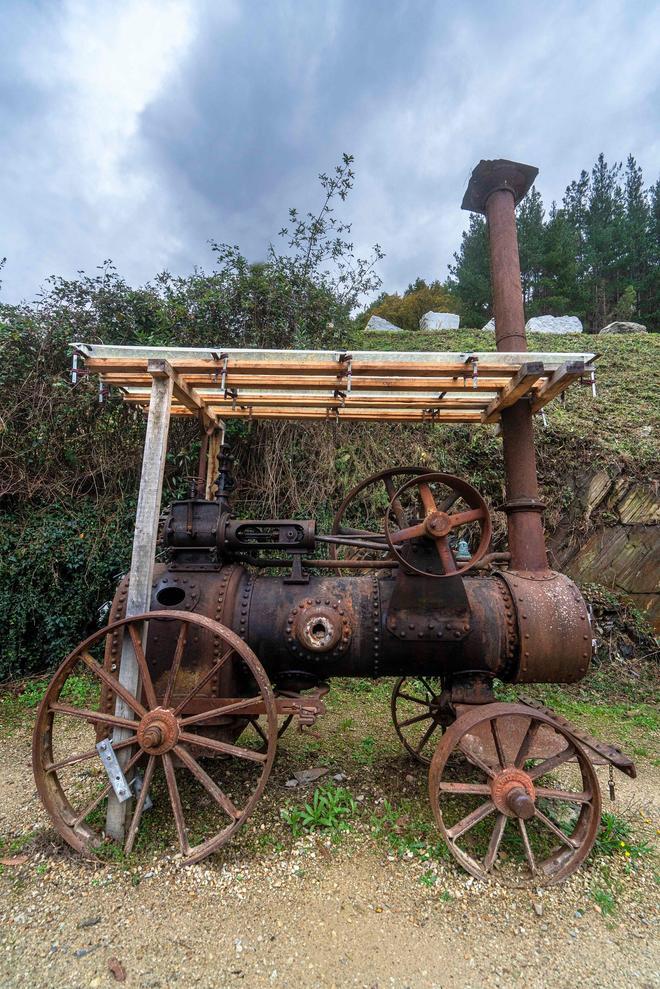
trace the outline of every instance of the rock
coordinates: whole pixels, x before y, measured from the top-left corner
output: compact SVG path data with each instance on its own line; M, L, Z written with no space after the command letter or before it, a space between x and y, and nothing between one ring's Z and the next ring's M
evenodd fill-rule
M101 916L94 916L86 919L78 923L77 927L80 929L88 928L96 925L101 922Z
M294 776L300 785L305 785L316 781L326 775L329 771L327 768L319 767L294 772Z
M601 334L619 334L644 333L648 332L646 326L635 322L627 321L614 321L603 328L598 332Z
M346 780L348 778L346 773L340 772L334 775L333 776L333 780L336 782L342 782Z
M287 780L284 785L285 787L290 788L294 788L298 786L299 784L297 779L293 778L288 780Z
M401 328L383 318L372 314L365 328L366 331L379 332L403 332Z
M576 316L562 316L558 317L549 315L542 315L544 316L534 317L527 321L525 329L529 332L554 333L579 333L583 332L583 327L581 322Z
M482 331L495 332L495 320L496 319L492 318L482 327Z
M538 917L543 917L543 906L541 902L535 901L533 904L533 908L535 913Z
M437 330L458 329L460 324L460 318L457 314L429 311L420 318L419 325L420 330Z

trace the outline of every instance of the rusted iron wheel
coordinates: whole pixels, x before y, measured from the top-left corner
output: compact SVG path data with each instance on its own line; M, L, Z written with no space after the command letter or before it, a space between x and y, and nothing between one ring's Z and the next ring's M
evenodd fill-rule
M402 528L408 525L408 520L404 506L395 497L402 479L418 476L428 472L426 467L405 466L390 469L370 475L348 492L341 503L334 517L331 530L332 536L355 541L345 546L330 545L329 552L330 558L336 560L343 558L352 560L365 559L365 572L367 572L369 559L384 559L391 555L382 528L382 512L378 509L373 517L373 526L368 515L360 520L360 528L348 523L358 521L350 517L360 503L381 499L383 508L394 500L392 507L392 522ZM382 553L370 546L361 547L361 542L371 543L382 543ZM370 527L365 530L364 524Z
M599 829L601 810L600 788L593 766L578 740L552 718L523 705L496 703L478 707L463 714L447 729L434 754L429 773L430 798L434 816L452 854L467 871L481 880L495 879L510 885L549 885L563 881L579 867L591 851ZM561 782L549 776L560 770Z
M492 525L488 508L485 501L476 489L459 477L439 472L432 472L411 478L395 491L384 515L384 528L386 539L393 557L398 560L407 572L436 579L450 577L468 572L487 554L492 538ZM418 539L426 539L434 543L443 573L436 573L416 567L399 549L403 544ZM390 521L395 505L400 504L404 494L411 491L418 492L423 509L421 521L392 531ZM474 524L479 526L478 545L473 550L468 561L464 563L457 562L450 540ZM449 511L460 498L468 506L467 510ZM439 493L434 494L432 484Z
M185 862L197 862L223 846L249 816L263 792L275 758L278 730L276 704L267 675L251 649L235 633L213 620L195 613L167 610L117 620L84 641L64 660L52 679L38 711L33 738L33 768L39 795L58 832L73 848L92 858L108 844L104 834L106 802L112 789L95 746L97 741L111 739L133 794L131 818L122 845L127 854L138 845L177 843ZM141 688L135 697L102 662L106 637L123 630L124 649L132 644L140 671ZM204 635L221 645L211 666L202 670L186 664L186 640ZM226 724L253 725L261 714L257 735L237 745L219 739ZM155 684L150 672L157 664L161 640L173 646L166 675ZM229 681L238 685L231 697L216 697L210 688L229 672ZM165 622L177 624L175 637L151 634ZM143 814L149 798L155 807L150 814ZM142 638L147 621L150 634Z
M395 730L403 746L415 760L425 765L430 765L435 746L443 730L440 718L439 700L442 687L439 677L401 677L395 683L391 697L391 714Z

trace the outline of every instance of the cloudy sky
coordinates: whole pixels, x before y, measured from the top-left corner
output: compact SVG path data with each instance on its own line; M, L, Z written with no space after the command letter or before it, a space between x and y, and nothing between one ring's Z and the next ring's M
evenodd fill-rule
M443 277L467 218L459 207L469 172L481 157L508 157L539 166L539 187L547 203L603 150L610 161L634 153L649 185L660 173L660 6L650 0L547 2L500 0L137 0L0 0L0 256L7 255L3 289L5 302L33 297L48 274L72 275L111 257L127 280L142 283L164 267L181 274L211 263L208 239L238 243L251 260L261 259L293 204L304 210L318 204L318 172L330 169L344 150L356 156L357 185L345 208L363 253L377 240L388 254L381 268L387 290L403 289L415 276Z

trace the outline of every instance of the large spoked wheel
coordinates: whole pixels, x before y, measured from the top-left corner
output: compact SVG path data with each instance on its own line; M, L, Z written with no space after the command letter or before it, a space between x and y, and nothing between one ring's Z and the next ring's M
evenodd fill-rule
M439 701L442 688L440 677L401 677L396 682L393 688L391 699L391 714L395 730L403 746L415 760L425 765L430 765L435 745L443 731L440 715Z
M418 516L417 505L411 513L411 506L396 498L397 488L407 479L427 473L427 468L410 466L393 468L369 476L349 491L341 503L333 520L330 539L337 541L329 543L330 559L365 560L365 571L369 560L382 560L391 556L382 525L382 513L390 505L390 524L397 529L409 526L410 518Z
M548 885L560 882L572 874L590 853L598 833L601 811L600 788L592 764L576 738L548 716L523 705L496 703L482 706L459 717L446 731L433 757L429 775L430 798L434 816L452 854L467 871L481 880L494 879L510 885Z
M91 857L107 846L104 830L111 787L95 743L111 742L132 793L130 819L122 844L127 854L137 846L165 849L177 843L185 862L196 862L223 846L249 816L263 792L274 761L278 730L275 700L266 673L250 648L232 631L207 617L170 609L115 621L80 644L60 666L49 686L38 711L33 740L33 768L39 795L59 834L78 851ZM107 638L116 643L119 631L124 650L133 648L140 672L141 688L135 697L102 662ZM195 659L206 644L213 661L200 669ZM259 732L248 732L258 722Z
M391 552L407 572L434 578L450 577L470 571L488 552L492 536L492 526L487 505L477 490L462 479L450 474L435 472L411 478L396 491L384 516L384 531ZM438 573L416 567L401 551L402 545L422 538L434 544L442 571ZM412 491L417 493L423 509L421 519L413 524L393 530L390 521L393 507ZM457 550L462 544L468 549L469 559L461 563ZM450 511L460 499L467 507ZM476 535L471 531L474 526Z

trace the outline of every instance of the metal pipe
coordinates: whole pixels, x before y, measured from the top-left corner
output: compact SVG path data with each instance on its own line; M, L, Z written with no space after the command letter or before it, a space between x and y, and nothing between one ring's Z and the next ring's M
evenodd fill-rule
M463 208L483 213L488 221L492 288L496 343L498 351L525 352L527 347L515 213L515 207L528 191L538 172L534 167L504 160L482 161L474 170L463 203ZM512 569L526 571L548 570L542 519L543 505L539 497L531 404L527 399L521 399L514 405L502 411L501 419L507 500L504 508L507 514L509 545Z

